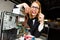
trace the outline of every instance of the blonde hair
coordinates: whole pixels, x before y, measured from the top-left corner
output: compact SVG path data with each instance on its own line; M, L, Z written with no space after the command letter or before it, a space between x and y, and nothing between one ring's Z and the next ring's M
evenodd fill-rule
M41 14L41 3L40 2L36 0L35 3L37 3L39 6L39 11L36 17L39 19L39 15ZM39 20L38 19L38 21L39 21Z
M33 2L34 4L34 2L38 4L39 6L39 11L37 15L35 16L38 17L41 12L41 3L37 0Z
M35 16L38 17L41 12L41 3L39 1L35 1L31 3L37 3L39 6L39 11L37 15ZM30 14L31 18L33 17L31 16Z
M39 14L41 11L41 3L38 1L34 1L33 4L34 2L37 3L39 6Z

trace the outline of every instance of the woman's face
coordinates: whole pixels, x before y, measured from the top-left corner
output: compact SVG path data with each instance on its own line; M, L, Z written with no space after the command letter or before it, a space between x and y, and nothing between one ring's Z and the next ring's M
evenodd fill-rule
M31 6L30 13L32 16L36 16L38 14L39 10L39 5L35 2L33 2Z

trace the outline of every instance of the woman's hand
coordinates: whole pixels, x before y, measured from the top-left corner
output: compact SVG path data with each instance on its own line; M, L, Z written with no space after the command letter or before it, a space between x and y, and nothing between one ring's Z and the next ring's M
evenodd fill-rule
M25 9L25 13L29 13L29 9L30 9L29 5L25 3L23 3L23 5Z
M44 24L44 16L41 12L38 17L38 19L40 23L40 24Z
M38 17L39 22L40 24L38 28L39 33L44 27L44 16L41 12Z
M25 13L29 13L29 9L30 9L29 5L26 3L22 3L16 6L21 8L23 6L25 9Z

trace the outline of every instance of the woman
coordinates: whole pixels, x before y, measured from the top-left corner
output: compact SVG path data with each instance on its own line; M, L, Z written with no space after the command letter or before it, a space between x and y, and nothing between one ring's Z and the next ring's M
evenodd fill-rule
M30 27L30 33L31 33L31 35L35 36L35 37L40 37L41 33L44 27L43 26L44 26L44 15L41 13L41 5L39 1L35 1L31 4L31 7L27 6L27 4L25 2L23 6L24 6L25 9L25 13L29 13L26 15L26 19L25 22L23 24L25 27ZM27 10L28 8L29 10ZM27 6L27 7L26 6ZM26 11L27 10L27 11Z
M40 37L41 33L43 29L44 23L44 16L41 12L41 5L38 1L34 1L36 2L33 2L30 8L30 11L29 12L27 24L29 25L30 29L31 36L32 35L36 37Z

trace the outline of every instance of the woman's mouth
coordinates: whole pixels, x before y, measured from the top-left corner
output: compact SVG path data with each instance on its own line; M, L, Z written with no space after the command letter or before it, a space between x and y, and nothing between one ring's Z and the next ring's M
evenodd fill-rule
M32 14L35 14L37 12L33 11L32 10Z

